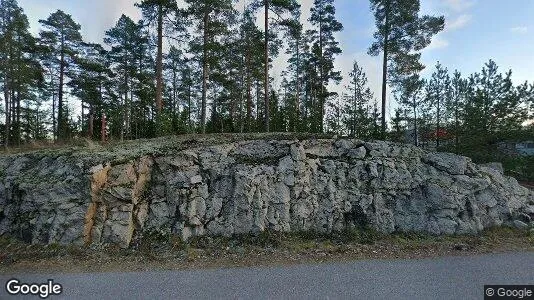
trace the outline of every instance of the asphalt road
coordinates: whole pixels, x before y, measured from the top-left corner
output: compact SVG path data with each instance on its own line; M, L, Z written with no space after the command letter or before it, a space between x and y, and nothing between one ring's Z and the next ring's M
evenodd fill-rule
M117 273L20 275L0 275L0 281L4 284L0 293L0 299L17 298L6 294L6 282L13 277L27 283L42 282L52 279L63 286L63 293L50 299L264 299L471 299L483 299L483 284L534 284L534 253L508 253L501 254L461 257L450 257L414 260L374 260L351 262L276 267L234 268L210 270ZM37 297L23 297L33 299L40 299Z

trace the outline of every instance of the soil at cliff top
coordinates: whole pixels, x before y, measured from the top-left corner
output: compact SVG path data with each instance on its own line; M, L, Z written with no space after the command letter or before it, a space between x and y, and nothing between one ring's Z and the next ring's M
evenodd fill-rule
M0 273L6 274L17 273L53 273L131 271L208 268L248 266L268 266L290 264L328 262L367 259L419 258L516 251L534 251L534 229L522 230L500 228L487 231L479 236L447 236L437 237L415 234L397 234L385 236L374 232L364 232L348 233L325 236L308 233L291 234L267 233L256 236L244 236L230 239L201 237L185 243L172 237L164 239L147 239L134 248L122 249L101 246L92 248L54 245L44 246L27 245L10 239L0 238Z

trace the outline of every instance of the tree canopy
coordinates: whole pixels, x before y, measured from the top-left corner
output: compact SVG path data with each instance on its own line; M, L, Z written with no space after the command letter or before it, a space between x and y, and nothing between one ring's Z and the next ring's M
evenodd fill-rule
M444 16L420 15L420 0L370 0L370 7L375 19L376 32L367 53L376 56L382 54L381 66L383 70L381 104L375 97L366 74L370 70L360 60L350 61L349 72L337 61L344 50L338 36L345 26L338 20L335 0L315 0L307 15L296 0L256 0L245 3L231 0L141 0L136 4L142 15L138 22L123 14L104 34L103 44L84 41L81 26L66 12L58 10L40 22L39 34L32 36L27 16L15 0L0 0L0 88L1 137L4 147L17 146L37 140L65 140L81 137L106 141L148 138L170 134L280 131L332 133L366 139L387 139L413 143L425 147L441 148L453 145L456 152L471 137L505 136L512 132L532 129L526 125L534 116L534 83L514 83L512 70L502 72L491 58L477 73L463 74L439 62L427 74L421 58L422 51L445 26ZM390 87L397 102L387 130L386 107L387 83ZM286 68L279 67L281 53L287 58Z

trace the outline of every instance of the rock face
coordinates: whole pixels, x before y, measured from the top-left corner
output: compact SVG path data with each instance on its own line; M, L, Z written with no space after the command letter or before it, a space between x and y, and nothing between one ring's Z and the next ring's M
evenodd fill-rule
M488 227L506 225L521 227L533 226L534 208L534 193L492 167L476 165L468 158L446 153L426 152L410 145L352 140L309 139L305 140L255 140L182 148L164 152L156 151L127 158L121 153L77 152L49 154L31 153L0 157L0 235L8 235L33 243L72 243L85 244L111 243L126 247L142 234L149 231L180 234L183 239L199 235L229 235L267 230L284 231L299 231L310 230L329 232L350 227L367 225L386 233L397 231L454 234L476 233Z

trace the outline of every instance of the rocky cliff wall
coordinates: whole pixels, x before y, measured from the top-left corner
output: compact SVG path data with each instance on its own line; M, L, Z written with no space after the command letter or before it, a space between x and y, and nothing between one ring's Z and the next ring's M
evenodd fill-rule
M161 151L146 145L143 152L133 143L128 150L39 152L5 156L0 156L0 235L8 235L33 243L71 243L86 244L111 243L126 247L142 234L149 231L179 234L184 239L198 235L229 235L267 230L286 231L312 230L326 232L357 226L370 226L383 232L405 231L426 232L433 234L453 234L476 233L488 227L506 225L525 227L534 225L534 193L519 185L516 180L493 168L476 165L468 158L446 153L427 152L409 145L341 139L309 139L305 140L255 140L207 145L196 145L190 142Z

